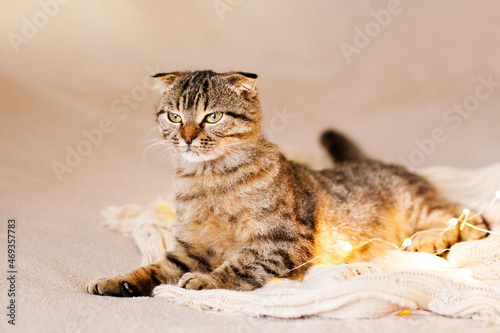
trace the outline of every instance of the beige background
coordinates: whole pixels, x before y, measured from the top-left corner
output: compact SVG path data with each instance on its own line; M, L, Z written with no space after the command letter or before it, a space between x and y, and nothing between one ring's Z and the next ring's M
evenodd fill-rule
M500 6L497 1L400 1L397 7L385 1L157 1L149 0L63 1L56 7L53 1L25 1L5 0L0 3L0 96L1 100L0 151L2 245L5 239L7 218L18 220L18 332L33 329L49 332L104 331L118 325L124 329L169 327L194 331L201 326L208 330L265 328L286 332L325 327L356 331L369 327L383 331L386 325L409 325L405 318L392 317L369 321L338 322L321 319L294 321L252 320L236 316L220 316L173 306L161 300L140 299L126 300L94 297L84 293L84 285L96 276L121 273L135 266L141 259L132 241L101 227L99 211L104 206L132 202L147 204L159 196L170 198L171 167L167 157L157 152L144 157L145 137L156 137L153 108L159 96L145 87L152 85L146 75L159 71L195 69L240 70L257 73L266 126L272 133L272 139L286 149L317 156L319 131L332 126L353 136L370 155L392 162L414 159L416 168L441 164L476 168L500 161L500 83L490 92L481 87L480 77L500 82ZM472 321L416 316L414 330L444 326L453 331L478 329ZM478 88L483 99L465 115L451 122L443 118L455 104L473 102ZM85 154L67 166L68 151L81 149ZM340 45L360 46L348 61ZM415 141L426 142L430 154L424 154ZM102 121L107 122L107 133L95 134ZM2 278L1 307L8 303ZM436 128L439 133L439 143L428 144ZM367 28L370 35L360 44L359 32ZM66 172L55 173L53 164L66 165ZM275 112L294 116L283 123ZM96 144L89 144L85 133L93 133ZM386 18L382 26L374 16ZM456 129L450 126L460 121Z

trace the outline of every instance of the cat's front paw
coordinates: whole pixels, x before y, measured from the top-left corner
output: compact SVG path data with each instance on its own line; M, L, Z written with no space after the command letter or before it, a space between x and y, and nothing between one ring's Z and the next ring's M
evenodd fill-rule
M183 288L192 290L213 289L217 289L217 284L215 279L211 276L207 274L199 273L185 273L179 281L178 285Z
M123 277L103 277L95 280L87 285L86 288L88 293L96 295L112 296L119 297L126 297L141 296L139 292L137 287L130 282L123 279Z

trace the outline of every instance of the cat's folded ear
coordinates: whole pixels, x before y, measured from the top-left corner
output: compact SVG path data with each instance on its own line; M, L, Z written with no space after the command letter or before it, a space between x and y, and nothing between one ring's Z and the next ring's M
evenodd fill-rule
M157 80L157 84L154 88L158 90L163 94L167 92L173 85L174 82L177 77L179 77L179 73L177 72L174 72L170 73L159 73L152 76L152 78L158 79Z
M257 90L256 86L257 78L257 74L241 72L228 73L228 80L230 85L235 88L238 93L247 93L251 97L257 96Z

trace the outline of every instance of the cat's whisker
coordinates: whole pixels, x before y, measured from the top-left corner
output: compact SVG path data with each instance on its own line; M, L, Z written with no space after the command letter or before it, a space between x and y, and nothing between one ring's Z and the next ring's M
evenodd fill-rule
M144 149L144 153L148 154L150 152L160 147L168 147L168 144L165 142L152 142Z
M168 150L172 149L172 147L167 141L160 139L153 139L149 146L145 148L143 152L142 157L143 162L146 162L150 154L154 151L160 149L164 150Z
M143 153L147 154L148 153L153 150L157 149L159 147L164 147L168 146L166 142L152 142L144 149Z
M142 149L142 146L147 143L151 140L158 140L157 138L151 139L147 139L153 130L158 129L158 126L155 126L151 128L145 136L141 139L139 143L136 147L134 151L135 152L136 152L140 149Z
M164 160L165 156L167 156L171 159L172 158L172 154L170 153L175 149L171 146L167 146L168 149L166 149L160 153L160 162L163 162L163 158Z

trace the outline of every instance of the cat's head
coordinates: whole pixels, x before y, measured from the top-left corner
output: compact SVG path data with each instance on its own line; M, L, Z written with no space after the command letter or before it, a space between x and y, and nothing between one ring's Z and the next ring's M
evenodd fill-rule
M162 97L158 106L157 114L160 130L167 141L181 157L190 162L198 162L209 161L228 156L250 142L258 139L261 135L260 125L261 117L260 105L257 94L256 85L257 75L243 72L217 73L210 71L160 73L153 76L159 81L159 87Z

